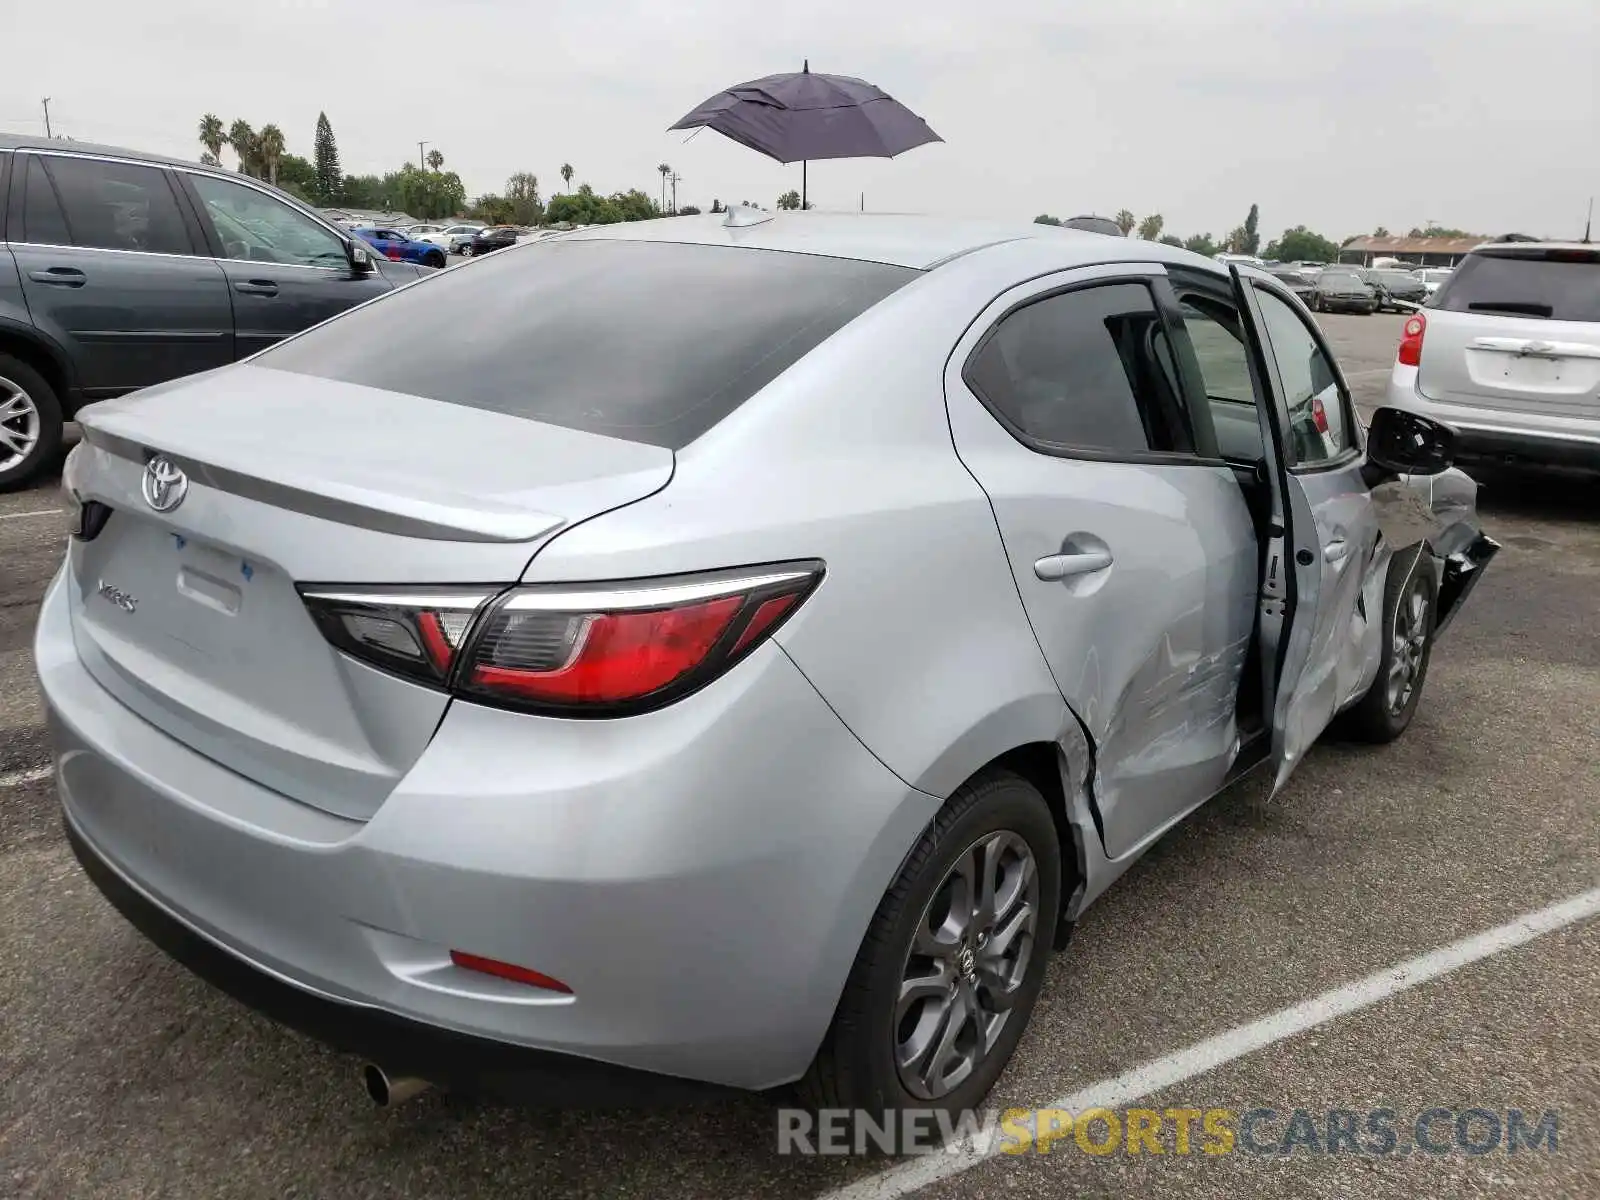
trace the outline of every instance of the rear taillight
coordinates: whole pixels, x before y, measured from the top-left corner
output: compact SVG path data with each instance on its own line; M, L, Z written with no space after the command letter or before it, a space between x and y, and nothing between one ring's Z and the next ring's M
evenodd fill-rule
M425 682L442 685L447 683L456 665L456 656L476 615L495 593L483 589L410 591L359 588L302 590L303 599L324 636L335 646L372 665Z
M351 589L302 589L303 597L324 635L341 649L373 665L446 687L460 696L499 706L574 716L614 716L654 709L699 689L747 655L787 619L823 578L822 563L809 561L766 567L602 585L529 585L488 596L482 593Z
M1401 340L1398 347L1397 360L1399 364L1416 367L1420 365L1424 338L1427 324L1425 316L1419 312L1408 318L1403 327Z

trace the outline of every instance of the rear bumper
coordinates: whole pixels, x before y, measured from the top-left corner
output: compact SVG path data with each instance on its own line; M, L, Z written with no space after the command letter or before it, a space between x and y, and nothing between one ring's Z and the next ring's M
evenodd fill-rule
M1421 394L1416 388L1418 369L1397 364L1392 370L1386 401L1388 405L1425 415L1450 425L1457 433L1457 458L1464 462L1497 462L1579 467L1600 470L1600 421L1456 403L1440 403Z
M112 900L161 915L162 937L184 961L225 962L247 998L309 1032L405 1073L446 1075L454 1050L482 1041L516 1059L540 1052L656 1074L759 1090L799 1077L819 1044L874 908L939 801L908 787L865 751L775 643L760 648L716 683L676 705L627 721L563 722L454 702L421 758L368 822L341 818L286 798L212 762L118 703L79 662L60 576L45 596L34 646L66 826ZM571 985L571 997L453 967L451 948L531 968Z

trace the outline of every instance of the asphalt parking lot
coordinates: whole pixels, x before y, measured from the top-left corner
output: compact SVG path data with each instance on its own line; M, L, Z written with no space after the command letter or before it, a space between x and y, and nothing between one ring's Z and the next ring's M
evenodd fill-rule
M1505 548L1436 653L1415 725L1390 748L1321 744L1276 798L1252 780L1223 795L1166 839L1088 914L1069 949L1055 959L1032 1024L994 1099L997 1105L1039 1106L1409 959L1600 886L1600 641L1593 632L1600 567L1600 484L1586 478L1482 472L1484 524ZM60 833L28 650L37 604L62 548L54 477L0 499L0 1196L89 1197L809 1197L859 1183L858 1195L896 1196L920 1178L903 1173L872 1182L885 1162L778 1155L774 1101L756 1097L692 1111L623 1114L506 1108L435 1092L394 1111L374 1111L356 1083L357 1064L272 1025L188 976L129 928L84 878ZM1600 921L1578 921L1327 1022L1287 1034L1212 1070L1160 1077L1134 1095L1142 1107L1276 1111L1264 1139L1282 1135L1290 1111L1396 1109L1401 1123L1431 1107L1558 1114L1556 1145L1518 1151L1368 1154L1084 1154L1067 1139L1047 1155L1000 1156L928 1185L925 1197L1052 1196L1600 1196ZM1356 395L1368 409L1381 396L1401 317L1323 317Z

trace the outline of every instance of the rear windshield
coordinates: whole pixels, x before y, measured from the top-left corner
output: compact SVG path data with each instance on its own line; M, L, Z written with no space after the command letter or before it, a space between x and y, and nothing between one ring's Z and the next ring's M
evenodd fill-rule
M1433 307L1450 310L1579 322L1600 322L1600 251L1547 251L1537 256L1469 255L1441 287Z
M737 247L556 238L522 245L407 288L263 353L258 365L488 410L603 435L678 449L702 434L845 324L919 274L913 269L845 259Z

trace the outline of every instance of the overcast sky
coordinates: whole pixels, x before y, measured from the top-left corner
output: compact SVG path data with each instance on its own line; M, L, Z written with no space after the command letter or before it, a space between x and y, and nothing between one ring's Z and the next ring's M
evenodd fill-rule
M330 116L346 172L384 172L416 158L419 138L438 148L472 194L499 189L512 171L533 170L548 197L566 160L601 193L634 187L659 195L661 160L680 173L679 204L748 200L769 205L801 175L705 131L688 141L665 127L723 86L799 66L868 78L924 117L945 140L894 159L814 163L810 197L824 208L906 211L1031 218L1039 213L1163 213L1167 232L1226 234L1258 202L1264 236L1301 222L1333 238L1435 222L1479 232L1577 236L1589 196L1600 192L1600 0L1145 0L1141 4L870 0L452 0L451 4L401 0L144 0L143 4L10 0L0 21L9 52L0 79L0 130L40 132L46 95L57 133L194 158L201 113L282 127L292 151L309 157L318 110Z

